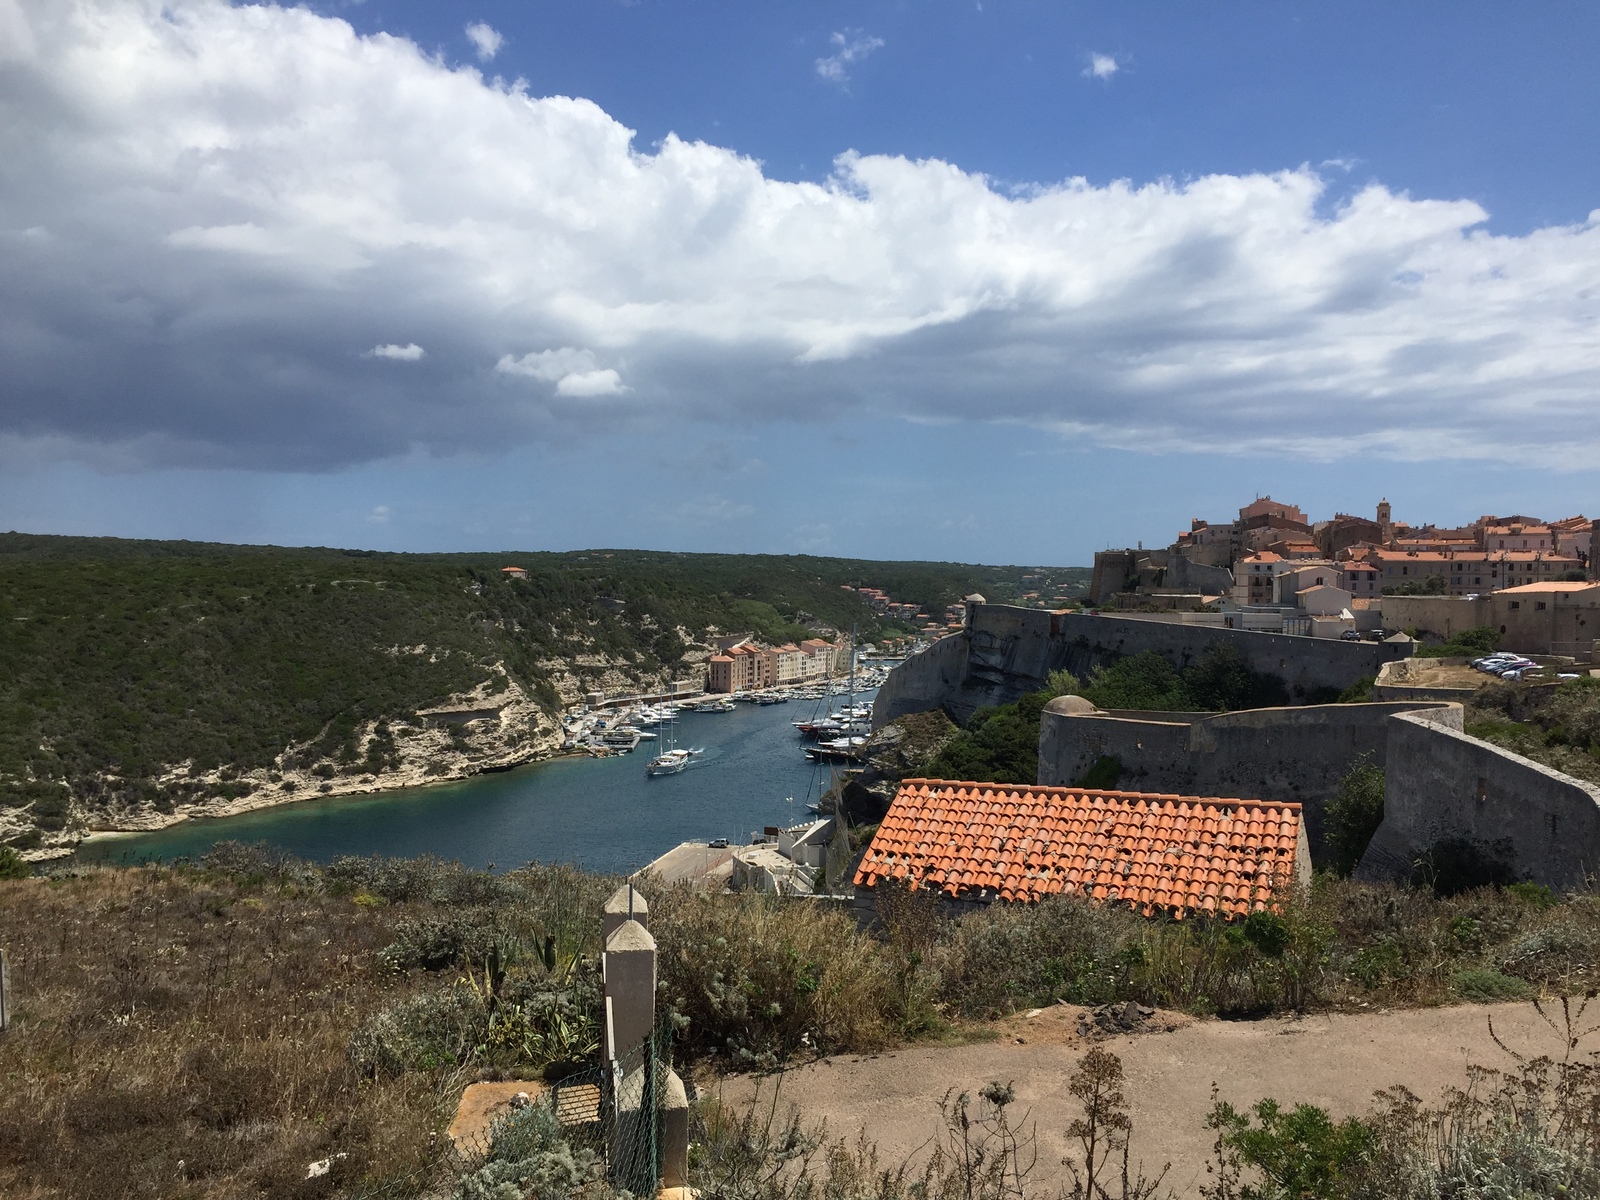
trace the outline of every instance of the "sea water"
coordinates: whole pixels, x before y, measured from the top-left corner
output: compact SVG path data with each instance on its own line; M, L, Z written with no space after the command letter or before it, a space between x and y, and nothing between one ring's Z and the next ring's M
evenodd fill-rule
M741 703L729 714L684 714L677 720L677 745L706 749L685 772L648 778L645 767L664 741L642 741L634 752L610 758L564 758L448 783L356 796L297 801L233 817L192 819L150 834L91 841L78 851L81 861L123 863L202 856L218 841L264 842L310 861L327 861L340 855L437 856L480 869L492 863L503 869L529 862L565 862L599 872L626 872L642 867L680 842L724 837L738 844L766 826L799 824L829 784L834 769L808 761L792 720L812 718L817 703L798 701L768 707Z

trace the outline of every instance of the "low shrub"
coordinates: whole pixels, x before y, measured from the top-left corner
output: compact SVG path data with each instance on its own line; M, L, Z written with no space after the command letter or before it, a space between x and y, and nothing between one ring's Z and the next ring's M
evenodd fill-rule
M565 1200L577 1193L598 1198L614 1194L604 1183L604 1162L589 1148L575 1148L566 1138L551 1103L542 1102L515 1109L495 1122L490 1131L490 1145L482 1163L460 1177L456 1189L457 1200L520 1200L524 1197L536 1197L540 1200Z
M10 846L0 844L0 880L12 880L26 878L32 874L31 865L24 859L19 851Z
M711 1056L729 1066L770 1066L804 1048L821 1052L880 1047L900 1035L892 1019L897 1006L895 967L871 938L859 933L851 916L756 893L707 896L676 887L652 897L651 928L661 952L658 963L662 999L671 1007L685 1051L694 1056Z
M1474 967L1461 970L1455 973L1452 979L1453 988L1457 994L1466 1000L1484 1002L1525 998L1529 992L1528 986L1523 980L1508 976L1492 969Z

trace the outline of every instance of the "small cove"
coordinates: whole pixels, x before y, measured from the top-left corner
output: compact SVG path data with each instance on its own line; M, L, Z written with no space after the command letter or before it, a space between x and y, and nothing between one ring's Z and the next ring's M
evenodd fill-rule
M649 779L644 770L657 742L643 742L635 753L607 759L564 758L464 780L362 796L300 801L233 817L190 820L154 833L100 840L82 846L77 857L86 862L129 863L201 856L219 841L264 842L304 859L321 862L346 854L408 857L429 854L481 869L491 862L504 869L528 862L566 862L594 872L624 872L639 868L683 840L724 837L739 843L764 826L799 823L830 781L830 769L806 761L791 721L811 717L815 702L795 702L764 707L745 703L726 714L686 714L678 721L677 744L705 748L704 756L682 774Z

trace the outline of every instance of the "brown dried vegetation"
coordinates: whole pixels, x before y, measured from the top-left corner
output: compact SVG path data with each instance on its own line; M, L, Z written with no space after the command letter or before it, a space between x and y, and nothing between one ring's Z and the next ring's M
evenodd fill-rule
M463 1081L491 1069L474 1054L424 1070L374 1071L349 1050L363 1024L406 997L459 990L455 973L397 968L383 953L405 926L461 909L455 884L486 879L433 863L420 869L352 880L294 866L266 875L183 868L144 868L0 882L0 938L8 953L13 997L12 1029L0 1039L0 1192L9 1198L296 1196L348 1194L425 1168ZM532 872L529 877L562 874L560 892L595 909L607 881L570 872ZM309 1163L330 1158L328 1173L307 1181Z

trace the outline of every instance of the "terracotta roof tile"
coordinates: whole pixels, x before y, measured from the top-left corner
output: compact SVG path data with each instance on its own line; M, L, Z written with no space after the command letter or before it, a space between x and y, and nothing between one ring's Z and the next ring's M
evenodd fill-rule
M1192 909L1236 915L1263 909L1295 876L1301 817L1300 804L976 782L906 779L857 869L856 886L871 887L884 878L908 880L913 887L934 887L955 899L989 890L1005 901L1032 902L1062 892L1128 904L1148 915L1164 910L1179 918Z

